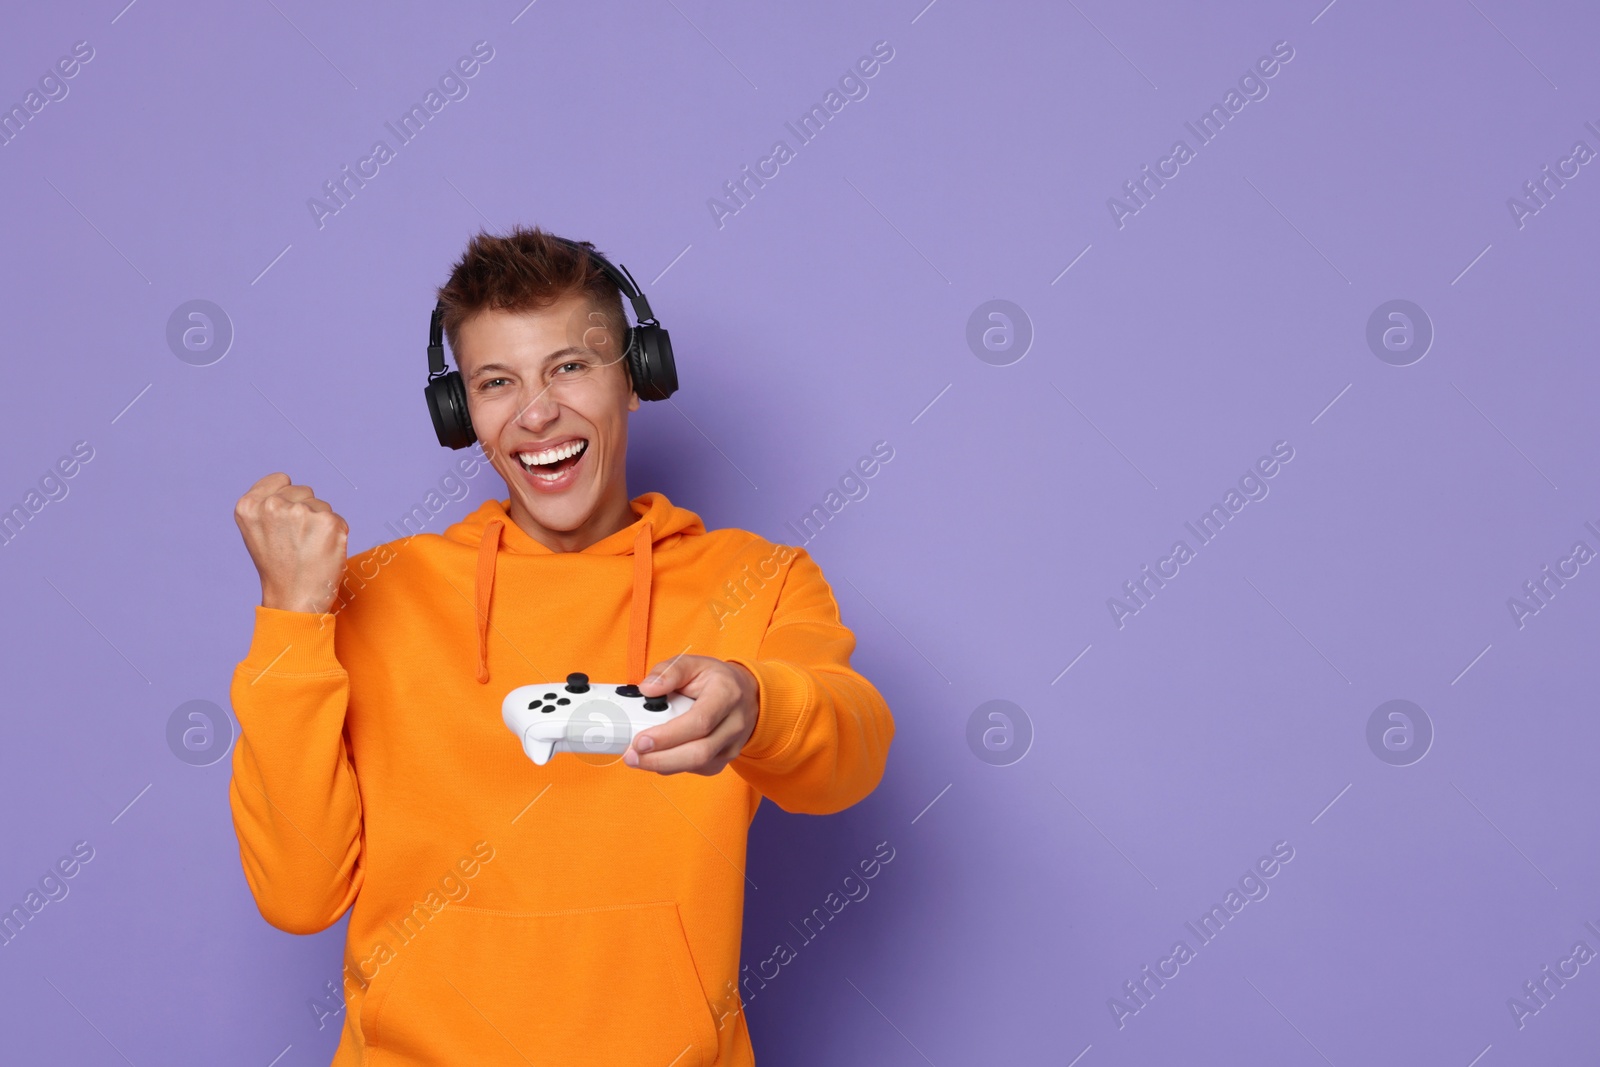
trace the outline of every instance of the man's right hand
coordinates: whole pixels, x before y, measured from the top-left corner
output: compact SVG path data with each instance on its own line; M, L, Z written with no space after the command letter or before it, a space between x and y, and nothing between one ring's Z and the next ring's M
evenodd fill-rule
M310 486L292 484L288 475L280 472L267 475L252 486L236 504L234 516L261 579L263 607L320 614L327 612L335 600L346 562L348 524L327 503L316 498Z

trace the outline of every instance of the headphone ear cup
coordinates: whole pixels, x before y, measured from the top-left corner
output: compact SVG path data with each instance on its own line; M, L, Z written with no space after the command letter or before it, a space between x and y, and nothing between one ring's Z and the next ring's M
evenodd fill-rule
M466 448L477 439L468 410L464 383L458 371L450 372L429 382L425 387L425 396L439 443L443 446L454 449Z
M645 356L645 346L641 328L630 325L627 331L627 347L625 351L628 371L635 392L641 400L650 399L650 372Z
M668 332L660 326L646 325L634 328L637 346L633 354L636 392L642 400L665 400L678 389L678 379Z

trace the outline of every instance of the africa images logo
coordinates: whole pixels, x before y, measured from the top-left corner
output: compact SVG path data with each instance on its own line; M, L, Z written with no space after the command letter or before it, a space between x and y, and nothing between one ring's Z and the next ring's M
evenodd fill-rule
M1125 227L1127 219L1138 214L1169 181L1179 176L1183 167L1197 157L1198 150L1209 144L1221 134L1231 120L1253 101L1264 101L1270 92L1268 81L1276 76L1296 55L1288 40L1280 40L1274 44L1270 56L1262 56L1237 81L1237 88L1229 87L1220 103L1215 103L1196 120L1183 125L1196 139L1193 148L1184 137L1176 140L1167 154L1156 161L1154 172L1148 163L1143 166L1139 176L1124 183L1123 189L1126 199L1107 198L1107 207L1112 221L1119 231Z

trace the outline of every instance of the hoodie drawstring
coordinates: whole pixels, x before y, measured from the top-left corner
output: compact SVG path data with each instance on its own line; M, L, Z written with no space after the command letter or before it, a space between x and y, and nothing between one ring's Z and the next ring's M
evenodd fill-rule
M475 604L477 620L479 658L476 679L479 684L486 684L489 680L487 635L489 624L489 616L498 550L504 523L496 519L487 524L480 545L475 582Z
M651 522L644 521L635 539L633 589L630 615L627 669L627 683L636 685L644 679L646 667L646 646L648 633L653 569L653 535Z
M634 560L627 657L628 683L637 684L645 677L653 568L653 525L647 521L642 523L634 544ZM474 592L478 637L478 665L476 681L485 685L490 679L488 660L488 638L490 610L503 522L495 519L486 525L480 544Z

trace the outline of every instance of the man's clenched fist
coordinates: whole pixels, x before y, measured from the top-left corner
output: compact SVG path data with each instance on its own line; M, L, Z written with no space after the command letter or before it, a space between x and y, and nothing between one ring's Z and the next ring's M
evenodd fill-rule
M348 525L325 501L317 499L309 486L292 484L287 473L271 473L254 484L235 505L235 518L261 579L263 607L320 614L327 612L335 599L346 561Z

